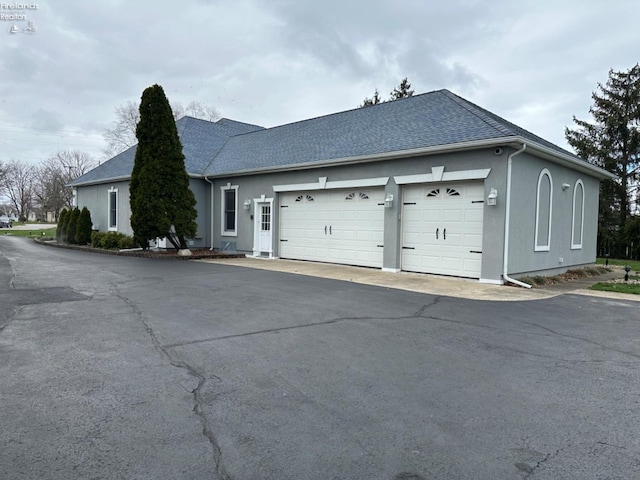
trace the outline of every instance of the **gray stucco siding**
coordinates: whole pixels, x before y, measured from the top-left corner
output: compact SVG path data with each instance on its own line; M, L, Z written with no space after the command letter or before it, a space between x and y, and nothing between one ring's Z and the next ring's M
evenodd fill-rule
M595 263L599 185L599 180L584 174L532 156L525 153L514 158L512 176L512 197L509 254L509 273L515 275L557 272L572 267ZM535 251L535 236L538 180L543 169L548 170L552 180L552 210L550 244L548 251ZM578 178L582 181L584 188L584 210L582 247L578 249L572 248L572 230L574 190ZM563 190L563 184L569 185Z
M220 248L222 242L235 242L237 251L250 253L253 248L253 212L243 210L242 205L246 199L252 200L263 195L268 198L274 198L273 237L274 256L279 256L279 195L273 191L273 185L292 185L318 182L319 177L326 177L328 181L360 180L369 178L390 177L384 191L394 195L393 208L384 208L384 241L383 268L397 270L401 269L402 227L402 186L395 183L393 176L431 173L432 167L445 166L445 172L490 168L491 172L485 182L485 197L493 187L504 193L506 182L505 168L506 162L506 152L496 156L493 149L479 150L346 165L232 177L215 179L213 226L214 248ZM483 236L483 275L498 281L501 272L504 210L504 199L495 206L484 209L484 230L488 233ZM230 237L221 235L221 187L229 184L238 186L238 207L237 237Z
M105 232L109 230L109 191L116 188L118 201L117 210L117 231L127 235L132 235L130 223L129 185L128 181L117 182L78 187L77 190L77 204L79 208L87 207L90 212L94 229Z

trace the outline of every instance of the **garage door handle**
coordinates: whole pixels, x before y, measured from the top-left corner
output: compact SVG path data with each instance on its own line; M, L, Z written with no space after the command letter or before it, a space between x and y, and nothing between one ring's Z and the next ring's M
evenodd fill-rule
M402 249L406 249L415 250L415 247L404 247L403 245Z
M440 228L437 228L435 234L436 239L438 239L439 229Z
M480 251L470 250L469 253L483 254L482 253L482 251Z
M324 230L325 236L327 233L327 227L325 224Z
M332 228L333 227L329 226L329 234L332 235Z
M443 231L443 239L446 240L446 227Z

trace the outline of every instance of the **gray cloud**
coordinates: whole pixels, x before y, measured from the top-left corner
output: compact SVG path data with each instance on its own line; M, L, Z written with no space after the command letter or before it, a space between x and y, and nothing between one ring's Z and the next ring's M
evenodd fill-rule
M60 0L43 3L33 15L39 30L35 35L8 35L0 43L0 157L7 152L35 161L56 150L71 147L100 153L100 132L114 120L114 108L129 101L137 102L144 88L156 82L164 86L170 100L187 104L193 100L214 104L225 117L271 126L353 108L377 88L384 97L407 75L417 93L445 87L554 142L564 145L563 130L574 114L586 119L592 90L606 79L609 68L626 69L638 62L636 47L640 38L634 22L640 12L640 4L619 0L604 3L594 0L556 2L549 0L498 1L462 0L443 2L372 0L365 2L290 0L238 0L233 2L213 0L177 3L164 0L89 2L81 0ZM52 131L65 132L65 136L51 135Z

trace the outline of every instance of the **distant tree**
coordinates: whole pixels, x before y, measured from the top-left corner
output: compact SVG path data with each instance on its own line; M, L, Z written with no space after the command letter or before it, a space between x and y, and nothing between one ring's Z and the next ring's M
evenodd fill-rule
M115 111L116 115L116 119L110 128L106 129L103 135L107 143L107 147L103 151L106 157L109 158L122 152L133 146L137 143L136 130L137 125L140 119L140 113L137 104L129 100L126 104L116 107ZM220 114L214 106L208 106L196 101L191 101L185 109L178 101L171 104L174 119L177 120L187 115L197 118L211 121L215 121L220 118Z
M35 203L45 212L52 212L57 216L63 208L73 208L73 190L68 185L71 181L86 173L97 165L96 161L86 152L61 150L49 157L36 168L36 184L34 189Z
M400 82L399 86L394 88L394 90L390 93L390 97L388 101L392 101L404 98L413 96L414 92L411 88L411 84L409 82L407 76ZM359 105L359 108L371 106L381 103L386 102L380 96L377 88L375 88L374 95L370 98L366 97L361 105Z
M56 232L56 240L61 243L66 243L66 227L68 216L69 210L63 209L59 214Z
M620 257L626 257L629 253L630 242L635 241L624 232L631 215L631 205L637 201L638 187L640 176L640 66L636 65L627 71L621 72L610 71L606 85L598 84L598 90L592 94L593 104L589 110L593 118L593 123L577 119L574 115L573 120L578 129L565 129L566 139L580 157L617 175L619 180L605 180L601 182L600 191L598 242L598 253ZM636 244L640 239L635 239Z
M153 85L143 92L140 107L140 119L136 131L138 141L130 183L131 224L136 242L146 249L150 240L166 237L176 249L187 249L186 237L194 236L197 228L196 220L195 197L189 187L189 178L185 167L181 144L170 105L161 86Z
M411 85L406 76L401 82L398 87L394 88L394 90L390 93L391 97L390 96L390 101L399 99L413 96L414 91L411 89Z
M75 240L77 244L81 245L85 245L90 243L92 230L92 221L90 212L85 205L81 211L78 218L75 235Z
M73 208L70 212L66 221L66 226L65 230L66 238L66 242L70 244L77 244L76 235L77 225L80 213L79 208Z
M16 160L12 160L6 164L0 185L0 190L10 201L17 214L19 220L24 221L28 218L34 206L34 202L36 179L36 172L34 166L25 162Z
M377 87L374 92L374 94L371 98L367 97L366 96L363 102L359 107L361 107L359 108L376 105L383 102L382 98L380 96Z

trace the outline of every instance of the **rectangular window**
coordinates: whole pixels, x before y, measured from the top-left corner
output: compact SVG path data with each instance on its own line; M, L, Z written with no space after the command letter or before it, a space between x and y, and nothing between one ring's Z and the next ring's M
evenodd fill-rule
M221 207L222 235L229 236L237 236L237 214L238 186L232 186L230 183L221 188Z
M118 189L111 188L108 193L108 231L117 231L118 207Z

